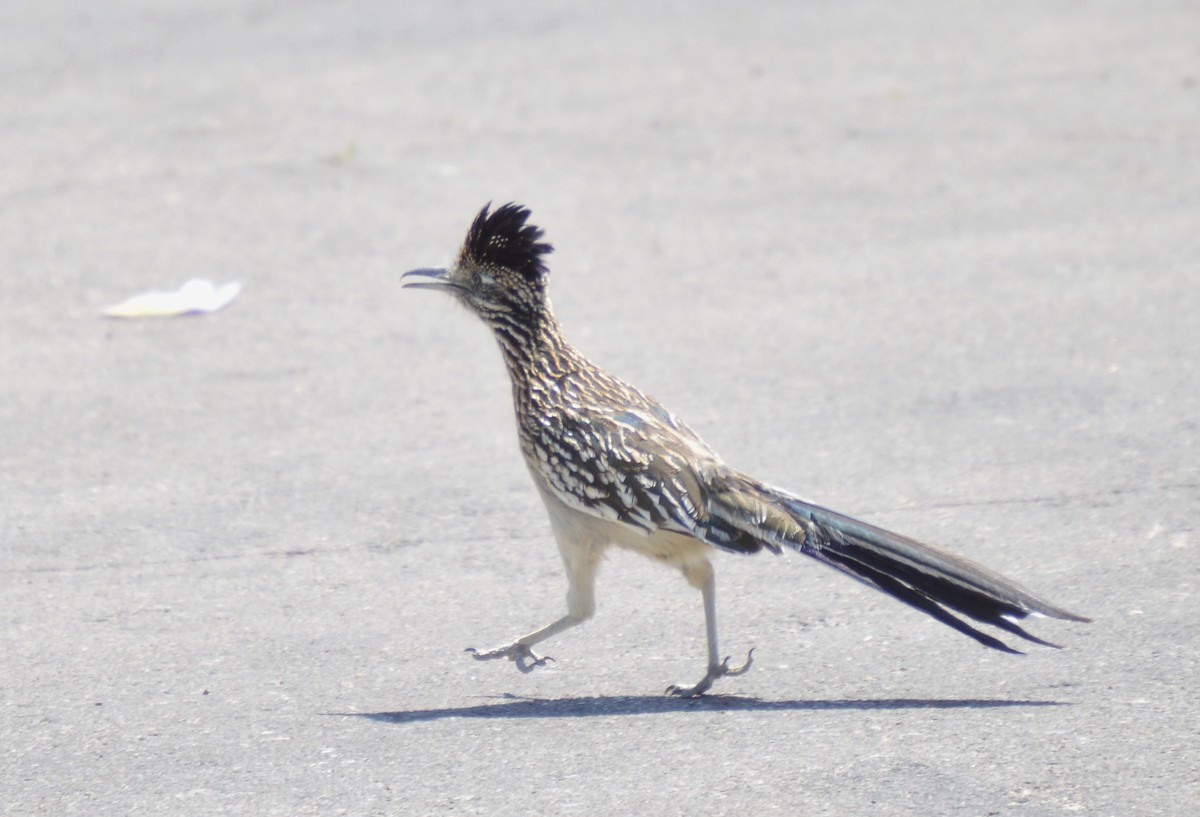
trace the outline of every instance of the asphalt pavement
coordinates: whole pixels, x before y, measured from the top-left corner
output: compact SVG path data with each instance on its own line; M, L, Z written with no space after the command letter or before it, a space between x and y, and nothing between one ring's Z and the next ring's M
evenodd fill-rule
M1200 7L1193 2L813 3L77 2L0 5L0 810L11 815L572 815L1182 815L1200 802L1200 557ZM551 294L567 333L590 357L660 398L734 464L773 484L975 558L1095 622L1033 621L1032 631L1065 647L1003 656L800 556L716 557L722 645L733 656L756 647L754 670L691 702L661 694L704 671L701 600L678 576L628 554L614 554L601 575L597 618L546 645L554 665L524 676L509 664L472 662L463 649L498 645L561 614L565 584L546 518L517 453L508 384L494 342L468 313L434 294L400 290L403 270L449 262L479 206L511 200L527 204L553 244ZM242 287L220 312L172 318L106 319L103 310L143 291L176 289L193 278Z

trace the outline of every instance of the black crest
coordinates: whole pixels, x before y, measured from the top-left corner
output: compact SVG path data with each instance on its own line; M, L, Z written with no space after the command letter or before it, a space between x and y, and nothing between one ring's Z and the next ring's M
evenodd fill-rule
M462 252L462 256L481 266L505 268L518 273L531 282L540 282L547 272L542 256L554 251L551 244L539 241L543 234L541 229L527 222L531 211L510 201L489 214L490 203L484 206L471 225Z

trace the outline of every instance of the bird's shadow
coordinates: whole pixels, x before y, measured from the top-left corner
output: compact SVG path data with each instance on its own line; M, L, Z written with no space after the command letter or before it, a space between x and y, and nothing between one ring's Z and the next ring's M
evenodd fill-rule
M682 699L665 696L598 696L546 699L505 695L500 700L470 706L376 712L326 713L333 716L358 717L394 724L403 724L454 718L500 719L505 718L567 718L667 714L685 712L736 711L872 711L895 710L980 709L1019 707L1048 707L1065 705L1057 701L998 699L912 699L904 698L805 700L766 700L750 697L714 695L691 699Z

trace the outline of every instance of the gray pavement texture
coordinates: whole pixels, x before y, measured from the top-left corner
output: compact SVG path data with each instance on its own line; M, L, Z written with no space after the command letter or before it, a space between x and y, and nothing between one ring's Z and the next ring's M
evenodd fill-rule
M18 815L415 814L1182 815L1199 800L1197 600L1200 493L1200 4L1175 2L517 3L64 2L0 4L0 813ZM402 270L447 261L482 203L512 199L528 204L554 244L552 296L570 336L587 354L663 400L738 467L829 505L956 549L1097 620L1090 626L1035 621L1035 631L1068 647L1015 657L990 652L915 612L800 557L717 558L723 645L732 654L756 645L756 668L703 701L665 700L661 691L702 671L700 599L675 574L623 553L604 566L597 618L549 645L556 665L529 675L467 659L463 647L495 645L558 614L565 585L543 512L516 453L507 382L492 339L444 298L399 289ZM176 287L192 277L245 283L241 297L220 314L139 322L102 320L101 308L145 289Z

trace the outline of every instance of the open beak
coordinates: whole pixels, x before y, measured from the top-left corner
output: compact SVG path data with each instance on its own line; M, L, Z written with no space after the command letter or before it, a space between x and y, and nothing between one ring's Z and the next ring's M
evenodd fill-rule
M441 290L455 290L462 288L450 280L448 270L440 268L420 268L405 273L400 277L404 288L421 288Z

